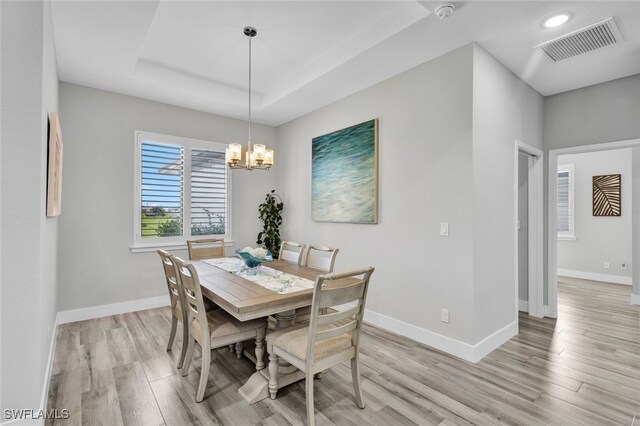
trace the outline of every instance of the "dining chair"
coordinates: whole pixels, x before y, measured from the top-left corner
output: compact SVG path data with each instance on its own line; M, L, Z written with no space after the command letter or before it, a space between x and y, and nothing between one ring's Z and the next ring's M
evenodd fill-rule
M216 258L224 257L224 238L208 238L210 239L188 240L187 243L190 260L196 260Z
M308 327L292 326L291 331L285 330L267 335L267 349L269 353L269 391L271 399L275 399L278 388L278 364L280 357L305 373L305 383L308 425L314 425L314 375L350 359L353 385L358 408L365 408L360 385L359 356L360 336L369 282L375 268L369 268L341 273L334 273L320 276L316 279L311 310L311 319ZM324 314L322 309L343 305L348 303L353 304L347 309Z
M193 350L196 342L201 346L202 354L202 365L200 379L195 398L196 402L202 402L208 378L211 359L211 350L234 344L238 358L242 355L242 342L251 339L255 339L256 370L262 370L265 366L263 361L264 349L264 341L267 323L264 319L256 319L242 322L237 320L222 309L205 312L203 298L198 275L195 268L188 262L174 256L174 261L177 267L179 278L182 283L185 305L188 314L189 336L182 376L187 376L193 356Z
M333 272L335 262L339 249L335 248L325 247L313 245L309 245L306 250L303 257L302 265L327 272ZM297 323L301 323L310 320L310 307L304 307L296 310L294 322Z
M176 266L171 254L163 250L157 251L161 258L164 270L167 285L169 292L171 308L171 329L169 339L167 346L167 351L171 351L175 338L178 322L182 323L182 345L181 352L177 367L179 370L183 366L187 348L187 343L189 332L187 325L187 311L185 308L185 302L182 289L182 284L178 275Z
M302 260L303 255L306 249L306 245L295 242L289 241L283 241L282 240L278 258L285 261L295 262L296 264L300 264Z
M332 272L334 267L336 257L338 253L339 249L327 247L318 246L311 244L308 247L305 253L301 264L308 267L328 272Z

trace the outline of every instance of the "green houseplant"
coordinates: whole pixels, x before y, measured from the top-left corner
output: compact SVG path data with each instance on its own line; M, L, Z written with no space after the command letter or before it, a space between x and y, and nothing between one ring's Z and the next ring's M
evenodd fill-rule
M275 190L271 190L266 196L264 202L260 204L258 210L260 219L263 223L263 230L257 234L257 244L263 244L272 254L277 260L281 243L280 232L279 228L282 223L282 218L281 213L283 209L283 203L279 195L275 193Z

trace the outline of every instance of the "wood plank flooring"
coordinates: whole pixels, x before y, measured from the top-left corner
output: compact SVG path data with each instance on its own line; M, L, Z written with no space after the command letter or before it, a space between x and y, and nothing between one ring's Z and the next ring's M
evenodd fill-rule
M560 277L559 290L559 320L535 319L521 313L519 334L479 363L471 364L399 336L368 326L364 330L361 349L362 386L367 407L362 411L355 406L349 366L345 364L332 369L315 382L316 422L326 425L372 424L377 425L490 425L505 424L528 425L640 425L640 307L629 305L630 287ZM193 401L200 370L198 347L189 376L181 378L175 367L181 342L178 336L171 352L165 350L170 325L169 308L161 308L62 325L59 328L50 387L48 408L70 409L70 418L54 424L85 425L278 425L303 424L306 418L304 383L294 384L279 392L276 400L266 400L250 406L242 400L237 390L255 370L247 359L238 360L227 348L213 351L210 377L204 401L198 404Z

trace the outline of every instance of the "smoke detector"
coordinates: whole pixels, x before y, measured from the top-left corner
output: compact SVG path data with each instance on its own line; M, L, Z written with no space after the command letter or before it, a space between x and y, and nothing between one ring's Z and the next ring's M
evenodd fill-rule
M447 2L437 7L434 11L435 15L440 19L444 19L450 17L453 13L455 9L455 5L451 2Z

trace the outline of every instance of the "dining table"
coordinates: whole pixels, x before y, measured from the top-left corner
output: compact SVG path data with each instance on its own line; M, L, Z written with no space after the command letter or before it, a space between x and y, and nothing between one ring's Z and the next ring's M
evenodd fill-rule
M203 296L209 299L240 321L271 317L275 319L267 332L294 325L296 309L312 305L313 287L282 293L265 287L239 275L214 265L213 259L192 261L199 278ZM239 390L240 394L247 403L252 404L269 397L268 385L269 379L268 368L255 372ZM274 260L262 266L287 274L315 282L316 278L327 272L280 260ZM278 371L278 389L305 378L304 373L287 363L279 362ZM248 345L244 351L246 356L255 362L255 354Z

